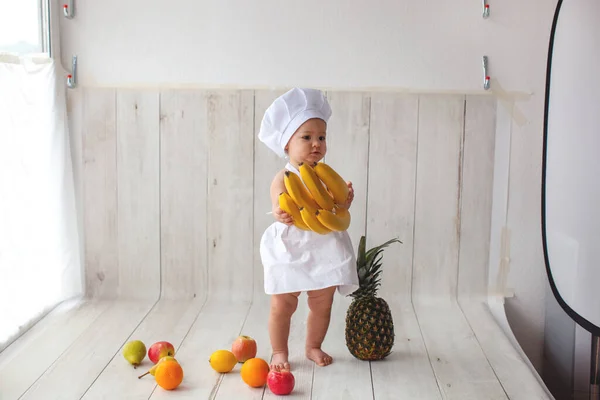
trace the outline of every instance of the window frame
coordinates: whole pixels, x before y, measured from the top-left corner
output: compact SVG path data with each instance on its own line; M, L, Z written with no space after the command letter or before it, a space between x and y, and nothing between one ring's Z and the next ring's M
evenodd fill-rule
M40 17L40 40L42 47L42 54L46 55L48 58L52 58L52 34L51 25L52 27L51 18L51 7L50 0L38 0L38 9Z

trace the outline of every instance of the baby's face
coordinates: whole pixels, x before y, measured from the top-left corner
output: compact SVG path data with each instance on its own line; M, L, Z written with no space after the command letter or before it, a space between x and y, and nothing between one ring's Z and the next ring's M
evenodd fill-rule
M301 125L291 138L286 149L291 160L300 163L307 163L312 164L321 160L325 155L327 150L326 141L326 123L320 119L314 118L307 121Z

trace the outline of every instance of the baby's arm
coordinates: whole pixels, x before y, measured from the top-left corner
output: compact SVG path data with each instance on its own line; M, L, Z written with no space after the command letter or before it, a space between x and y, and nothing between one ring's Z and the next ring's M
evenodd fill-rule
M284 174L285 170L281 170L283 171L278 172L271 183L270 194L272 202L272 210L274 218L278 221L283 223L287 225L291 225L293 224L291 215L284 212L279 206L279 196L282 192L286 192L284 181Z

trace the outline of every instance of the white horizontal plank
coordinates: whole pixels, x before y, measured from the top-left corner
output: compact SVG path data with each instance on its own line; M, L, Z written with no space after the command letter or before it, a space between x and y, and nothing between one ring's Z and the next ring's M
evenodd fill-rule
M119 301L114 303L81 333L77 339L30 388L21 399L67 399L80 398L92 384L119 350L127 338L152 307L152 303L142 301L138 302Z
M305 357L306 318L308 314L308 307L304 304L299 303L297 311L293 314L288 344L289 348L289 360L296 382L291 397L301 399L309 399L311 392L314 363ZM261 358L270 363L272 354L268 330L269 303L262 298L254 304L248 315L240 333L253 337L257 342L257 357ZM244 383L240 375L241 363L234 370L221 376L216 398L225 400L234 398L247 399L277 399L282 397L273 394L266 385L259 388L253 388Z
M239 333L245 335L252 337L257 343L257 352L256 357L264 359L268 363L270 363L272 352L268 329L268 320L270 307L268 295L258 296L253 303ZM244 383L240 375L240 369L242 364L238 364L230 373L223 374L215 398L224 400L242 398L246 400L259 400L263 398L264 388L251 388Z
M108 301L90 301L79 300L72 302L64 303L59 306L3 351L0 355L0 387L1 399L10 399L17 398L25 392L77 339L112 303Z
M453 304L445 306L425 306L416 308L416 313L439 387L445 399L479 400L483 397L487 399L508 399L507 395L504 391L472 331L457 304Z
M120 302L114 305L104 302L81 303L80 308L61 311L57 309L0 355L0 377L7 385L2 386L2 398L17 398L31 383L36 382L23 398L59 398L65 394L77 398L85 393L84 399L114 398L121 395L133 399L147 398L154 391L154 398L165 397L150 376L140 381L136 377L145 371L144 367L134 370L121 358L122 343L137 337L149 344L162 339L173 341L177 348L177 357L184 367L184 383L172 396L183 398L213 394L222 399L235 398L254 399L274 397L267 388L252 389L244 384L239 375L240 364L229 374L221 375L214 372L206 362L211 352L219 348L228 348L238 334L248 334L258 341L258 357L270 361L271 352L267 328L269 304L264 299L255 303L246 316L247 305L220 305L214 302L200 312L201 301L160 301L136 330L128 315L141 319L146 306ZM411 305L390 303L394 318L396 337L393 353L384 360L371 363L373 388L370 382L369 363L354 359L345 348L343 337L343 319L347 301L339 301L335 304L332 322L323 348L334 357L334 363L327 367L316 367L304 357L307 309L305 297L301 297L298 311L293 318L290 339L290 360L298 383L292 398L357 398L394 399L440 399L440 388L444 398L477 399L484 395L490 398L539 399L551 398L538 383L527 362L521 358L483 305L472 303L463 306L467 321L458 307L421 310L418 315L427 347L424 343ZM61 379L72 383L66 389L60 383ZM49 368L36 383L38 377L49 364ZM150 366L147 359L143 366Z
M482 350L509 398L513 400L528 400L549 399L553 398L546 391L528 364L515 349L494 319L489 309L485 304L475 301L461 303L461 307L473 331Z
M391 354L383 360L371 362L374 398L378 400L417 399L429 399L433 400L442 398L437 383L415 313L410 302L390 301L389 305L394 323L395 339Z
M372 398L373 394L370 365L368 361L362 361L357 359L351 354L346 346L345 337L345 316L351 299L335 294L330 325L323 346L323 350L333 357L333 363L325 367L315 367L314 372L312 394L312 400L323 399L364 400Z
M184 378L180 386L174 391L168 391L157 386L149 398L153 400L170 399L175 395L179 399L207 399L213 396L222 375L212 369L208 361L213 352L220 349L230 349L233 341L238 335L249 310L249 303L229 303L222 300L208 299L177 352L176 358L184 370Z
M307 295L304 293L299 296L298 307L292 318L289 339L289 360L290 366L295 378L295 385L293 393L295 399L311 399L312 380L315 368L323 368L315 365L312 361L307 359L305 353L305 346L307 325L306 321L308 316L309 310L307 303ZM284 399L284 397L275 395L267 388L263 399L267 400L280 399Z
M142 340L148 350L153 343L160 341L167 341L173 344L176 350L176 357L181 344L199 313L203 305L203 301L199 299L192 300L162 300L158 302L139 326L125 341ZM153 376L149 375L141 379L136 378L154 366L147 355L141 365L134 369L122 356L123 345L82 398L87 399L115 399L119 398L136 399L148 399L155 388L156 384Z

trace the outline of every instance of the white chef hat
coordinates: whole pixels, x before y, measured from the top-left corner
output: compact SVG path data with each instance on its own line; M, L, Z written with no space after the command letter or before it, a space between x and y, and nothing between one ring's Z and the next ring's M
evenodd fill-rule
M325 96L321 91L314 89L293 88L276 99L269 107L266 111L262 120L258 138L267 146L282 158L286 157L285 147L292 136L295 132L303 123L312 118L318 118L327 122L332 113L330 106Z

